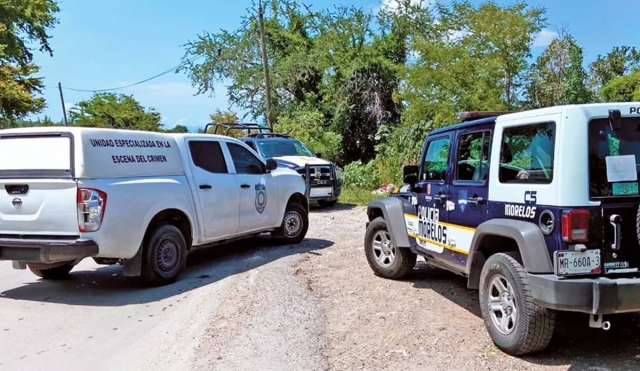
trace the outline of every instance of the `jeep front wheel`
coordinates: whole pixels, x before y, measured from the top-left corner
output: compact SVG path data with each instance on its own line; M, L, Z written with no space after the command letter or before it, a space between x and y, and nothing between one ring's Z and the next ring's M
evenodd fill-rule
M480 279L479 295L481 312L486 327L491 338L497 347L509 354L515 356L529 354L544 350L551 340L555 326L556 313L535 304L531 295L526 272L524 268L519 262L519 253L496 253L487 260L483 267Z
M399 279L408 275L415 267L417 256L409 248L399 248L393 245L389 231L383 218L379 217L371 221L366 231L364 244L366 257L369 265L375 274L384 278L395 279Z

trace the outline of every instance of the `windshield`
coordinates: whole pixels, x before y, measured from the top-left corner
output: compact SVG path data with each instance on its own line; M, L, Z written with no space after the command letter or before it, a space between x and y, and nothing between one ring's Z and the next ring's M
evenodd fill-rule
M260 141L258 145L263 157L268 158L284 156L304 156L315 157L314 153L311 151L299 141L295 140L271 140L267 141Z
M621 130L615 131L610 129L607 118L592 120L589 124L589 161L590 197L626 196L638 195L638 159L640 159L640 118L622 118Z

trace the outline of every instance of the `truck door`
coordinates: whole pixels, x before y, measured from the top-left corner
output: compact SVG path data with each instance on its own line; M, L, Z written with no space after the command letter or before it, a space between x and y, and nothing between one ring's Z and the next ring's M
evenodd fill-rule
M226 142L229 153L235 168L235 174L236 186L240 193L239 198L240 230L245 231L250 231L264 229L279 226L283 220L278 219L280 202L278 193L277 180L266 169L266 165L257 157L241 145L234 143Z
M471 243L477 226L486 220L488 211L487 200L488 196L489 152L492 131L490 126L458 130L454 153L454 168L450 175L451 179L450 194L454 207L448 213L449 221L448 232L449 236L450 252L447 256L451 263L457 265L461 268L465 267Z
M427 254L437 256L444 254L448 245L447 223L448 219L448 211L447 207L450 203L449 186L447 182L447 173L449 169L449 163L451 140L451 134L443 134L428 139L421 163L420 178L416 186L418 199L417 220L417 233L413 236L416 240L417 249Z
M237 233L239 225L239 217L238 213L239 203L239 189L233 176L228 170L228 166L222 151L220 142L213 140L189 140L188 144L191 156L191 167L198 206L196 208L200 213L200 217L205 237L210 238L215 238L233 235Z

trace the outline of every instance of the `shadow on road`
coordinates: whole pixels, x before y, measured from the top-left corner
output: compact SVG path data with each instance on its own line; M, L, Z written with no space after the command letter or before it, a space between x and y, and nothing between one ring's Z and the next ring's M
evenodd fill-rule
M342 211L350 210L355 208L358 206L354 204L350 204L338 203L332 207L328 207L324 208L314 204L311 205L310 210L314 213L323 214L336 213Z
M557 317L556 328L553 338L546 350L534 356L519 357L533 364L547 366L555 366L566 365L570 371L587 370L640 370L640 314L623 314L605 317L611 324L611 329L607 331L588 327L589 316L581 313L560 312ZM414 272L407 280L413 283L417 289L428 289L433 291L482 319L478 299L478 291L466 289L466 279L443 270L427 266L424 262L420 261Z
M188 258L187 267L177 283L161 287L143 287L136 277L126 277L122 275L122 267L118 265L99 267L95 270L82 270L78 267L71 273L68 279L60 281L40 281L29 283L23 286L0 293L0 300L12 299L73 305L96 306L121 306L153 302L188 292L192 290L256 268L290 255L309 253L332 246L333 242L325 240L308 238L298 245L279 246L268 237L260 237L221 246L202 249L192 251Z

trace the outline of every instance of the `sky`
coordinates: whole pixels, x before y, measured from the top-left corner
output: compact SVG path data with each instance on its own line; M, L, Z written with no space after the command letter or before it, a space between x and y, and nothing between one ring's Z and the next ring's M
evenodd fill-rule
M55 121L62 120L63 112L57 84L62 83L66 110L77 102L90 98L93 93L69 91L65 88L88 90L117 88L152 77L179 64L185 52L184 44L206 31L214 33L222 29L234 31L240 27L242 18L252 6L252 0L60 0L59 24L52 30L50 42L54 52L53 56L36 53L34 62L41 66L40 75L44 78L47 107L42 113L31 118L48 116ZM635 27L636 15L640 13L640 1L621 0L531 0L528 5L545 7L548 26L537 36L533 46L534 55L541 52L552 39L560 26L566 27L584 49L585 65L619 45L640 46L640 35ZM207 93L198 96L186 73L170 73L145 83L115 92L131 94L144 106L153 108L162 115L162 122L167 129L181 124L194 131L205 126L214 110L234 109L228 105L224 84L220 84L212 97ZM316 10L340 4L360 6L374 10L384 2L392 7L395 0L359 0L336 2L324 0L307 0L303 2ZM495 0L500 5L511 4L514 0ZM470 0L478 4L482 0Z

